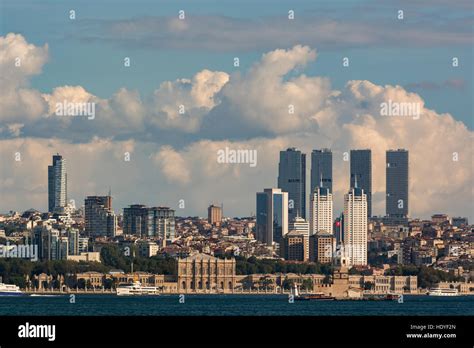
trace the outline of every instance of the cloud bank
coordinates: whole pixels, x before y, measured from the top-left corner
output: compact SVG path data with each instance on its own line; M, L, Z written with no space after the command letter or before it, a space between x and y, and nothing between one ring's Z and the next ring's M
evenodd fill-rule
M140 96L138 92L122 88L106 100L92 95L84 86L58 86L49 93L42 93L29 87L28 80L32 75L40 73L48 58L48 48L31 45L19 34L10 34L0 38L1 69L15 69L14 60L20 54L25 65L2 76L5 91L0 98L0 153L2 162L0 185L2 196L0 211L33 207L45 210L47 199L47 167L53 153L59 152L67 158L70 197L81 203L85 195L106 193L111 185L117 211L131 203L166 204L176 209L179 215L204 215L208 203L223 202L227 216L247 215L255 211L255 192L276 185L278 152L291 146L299 147L309 155L312 149L326 147L333 148L335 209L342 210L342 197L349 187L349 164L343 160L344 153L356 148L371 148L373 155L373 209L376 214L385 214L385 153L386 149L407 148L410 152L410 216L425 216L438 212L473 217L473 132L449 114L440 114L429 108L418 94L409 92L400 86L381 86L365 80L349 80L342 90L333 90L330 79L304 75L305 66L315 63L317 51L305 45L269 51L247 71L229 74L225 72L203 70L192 76L162 83L150 96ZM97 103L96 119L59 117L54 114L54 104L63 100ZM244 164L223 164L217 162L217 151L226 147L237 149L256 149L258 154L257 166L252 168ZM399 103L415 103L420 106L420 118L380 116L380 104L388 101ZM178 201L185 199L185 209L179 210ZM15 153L21 153L21 161L15 161ZM130 161L125 160L125 153L130 153Z

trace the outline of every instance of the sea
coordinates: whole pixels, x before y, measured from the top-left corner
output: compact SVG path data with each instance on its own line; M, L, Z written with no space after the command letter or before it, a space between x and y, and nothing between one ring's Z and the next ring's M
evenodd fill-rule
M440 297L413 295L405 295L402 303L395 301L295 301L291 304L287 295L183 295L166 295L146 297L121 297L114 295L76 295L73 299L68 295L47 296L0 297L0 316L353 316L474 316L474 296Z

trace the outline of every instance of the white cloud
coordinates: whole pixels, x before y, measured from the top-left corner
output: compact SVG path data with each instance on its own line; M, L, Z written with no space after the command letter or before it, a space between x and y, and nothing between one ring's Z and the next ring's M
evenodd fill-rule
M384 214L385 172L385 150L393 148L407 148L410 152L410 214L414 216L443 212L472 216L473 210L473 132L449 114L439 114L427 107L421 97L398 86L380 86L368 81L349 81L341 91L333 90L328 79L303 75L300 70L316 59L316 51L301 45L285 50L277 50L267 53L243 75L203 70L190 78L162 83L149 99L142 100L137 92L122 88L108 99L97 98L81 86L65 86L54 88L51 94L42 94L27 87L28 76L39 72L47 57L47 46L41 48L30 45L19 35L8 35L0 46L0 51L12 57L12 52L23 52L25 58L33 56L22 75L13 75L17 82L8 85L0 100L2 126L0 135L22 138L0 140L2 163L12 163L2 167L0 182L3 210L46 206L46 169L54 152L62 152L68 160L68 179L73 197L80 200L87 194L105 193L110 183L116 191L121 206L136 202L173 205L182 198L188 201L186 213L203 212L209 202L224 201L228 214L247 214L254 210L255 192L266 187L275 186L279 151L291 146L299 147L309 155L313 148L330 147L334 151L335 206L341 210L342 196L348 188L348 163L342 161L342 153L354 148L371 148L373 155L373 176L374 210L376 214ZM65 99L78 102L92 101L97 103L97 117L93 120L60 120L50 116L52 105ZM226 147L237 149L257 149L258 167L217 163L216 153ZM380 103L389 101L419 103L421 118L380 116ZM22 152L22 162L14 162L13 153ZM123 161L124 152L131 152L131 162ZM178 114L179 105L185 105L185 115ZM290 115L288 107L294 105L295 113ZM452 161L455 151L459 156L459 161Z
M36 119L46 111L46 105L39 92L28 87L28 80L31 76L39 74L48 59L48 45L46 44L42 47L38 47L28 43L23 36L19 34L10 33L5 36L0 36L0 95L0 118L3 122L16 123Z

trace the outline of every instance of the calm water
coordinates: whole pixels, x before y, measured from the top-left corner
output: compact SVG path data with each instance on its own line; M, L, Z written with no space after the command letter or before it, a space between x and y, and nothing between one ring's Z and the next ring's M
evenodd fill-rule
M405 296L403 304L393 301L299 301L289 304L287 296L241 295L186 295L184 304L180 303L178 295L165 295L157 297L119 297L112 295L76 295L76 304L69 303L69 296L47 297L0 297L0 316L13 315L98 315L117 315L121 316L136 315L153 315L157 316L174 315L234 316L239 315L255 316L266 315L281 315L285 316L304 315L308 316L329 315L431 315L474 315L474 296L444 297L414 296Z

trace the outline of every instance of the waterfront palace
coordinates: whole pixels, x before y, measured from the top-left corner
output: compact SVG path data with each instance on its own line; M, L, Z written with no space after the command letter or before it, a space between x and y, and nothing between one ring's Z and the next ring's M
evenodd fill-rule
M204 254L195 254L186 258L178 259L176 275L153 274L145 272L126 273L120 270L115 270L105 274L97 272L86 272L76 274L72 280L62 276L57 278L43 274L38 276L28 282L27 288L41 290L53 287L66 291L69 285L73 289L79 284L87 285L88 288L101 289L107 284L116 286L138 281L144 285L158 287L164 293L234 293L257 292L277 293L288 292L289 284L297 284L302 292L319 292L338 297L358 297L365 291L382 294L387 293L404 293L413 294L418 293L416 276L354 275L349 275L346 267L336 267L332 277L321 274L302 274L286 273L264 274L236 275L236 262L234 258L223 259Z

